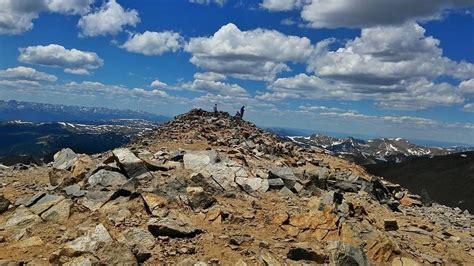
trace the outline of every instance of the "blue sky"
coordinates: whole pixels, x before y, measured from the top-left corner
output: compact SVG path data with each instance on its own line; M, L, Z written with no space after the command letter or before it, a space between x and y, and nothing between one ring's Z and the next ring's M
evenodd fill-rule
M460 142L474 144L474 0L441 0L434 2L407 0L394 1L390 0L259 0L249 1L217 0L0 0L0 99L135 109L166 115L176 115L195 107L210 108L216 102L221 109L234 113L242 105L246 105L248 119L262 126L290 127L356 134Z

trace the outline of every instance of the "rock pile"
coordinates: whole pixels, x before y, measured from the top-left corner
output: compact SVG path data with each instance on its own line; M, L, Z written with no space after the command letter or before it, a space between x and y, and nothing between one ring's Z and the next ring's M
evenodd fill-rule
M259 129L251 123L236 119L224 113L215 114L199 110L193 110L163 125L154 132L122 148L91 156L77 154L68 148L54 155L54 162L47 167L19 169L1 168L0 172L4 178L0 200L0 263L63 264L68 265L117 264L134 265L141 264L214 265L219 264L260 265L280 265L308 263L346 265L369 265L373 264L414 265L418 263L474 264L474 246L471 214L428 202L397 185L369 175L361 168L313 149L300 147Z

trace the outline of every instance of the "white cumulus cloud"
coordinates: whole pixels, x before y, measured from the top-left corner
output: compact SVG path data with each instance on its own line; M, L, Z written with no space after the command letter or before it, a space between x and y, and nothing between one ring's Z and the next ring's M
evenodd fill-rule
M103 65L103 61L96 53L92 52L83 51L75 49L67 49L60 45L54 44L43 46L32 46L24 48L19 48L20 54L18 58L19 62L51 67L57 67L65 69L66 72L76 74L88 74L90 70L97 69Z
M289 36L274 30L261 29L257 29L246 31L242 31L235 25L231 23L223 26L212 37L204 37L192 38L185 47L186 51L192 54L191 62L197 66L208 71L231 76L243 79L260 80L273 80L278 73L290 70L286 62L305 62L311 53L313 48L309 39L305 37Z
M183 42L183 38L177 33L169 31L159 32L153 32L147 31L141 34L140 33L132 34L129 39L120 47L130 52L139 53L150 56L151 55L161 55L166 52L175 52L182 48Z
M150 86L156 88L165 88L169 86L165 83L158 80L154 80L151 84Z
M19 34L32 29L33 27L33 20L39 17L41 12L49 12L70 15L85 14L90 10L90 6L95 0L0 0L0 34Z
M125 26L134 26L140 22L139 13L134 9L126 10L118 3L114 0L108 0L101 8L84 16L79 20L78 25L81 31L81 36L91 37L105 35L114 35L122 31Z
M44 81L53 82L57 80L56 76L45 73L29 67L17 66L19 67L4 69L6 70L0 70L0 78L16 80L41 81Z

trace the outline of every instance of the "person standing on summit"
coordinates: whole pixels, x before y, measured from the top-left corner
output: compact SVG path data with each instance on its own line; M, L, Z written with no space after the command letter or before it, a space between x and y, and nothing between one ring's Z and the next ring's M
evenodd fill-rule
M241 118L243 118L245 109L245 106L242 106L240 110L240 114Z
M216 105L215 103L214 107L213 111L214 109L214 114L218 115L217 114L218 112L217 103Z

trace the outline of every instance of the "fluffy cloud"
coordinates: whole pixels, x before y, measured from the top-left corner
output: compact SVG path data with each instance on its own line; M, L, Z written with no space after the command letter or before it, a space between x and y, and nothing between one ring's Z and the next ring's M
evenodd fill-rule
M440 40L425 36L425 30L417 24L409 23L401 26L376 27L362 30L361 36L346 43L345 47L332 51L322 48L309 63L308 70L312 70L320 76L345 82L366 85L391 86L412 79L422 77L432 79L442 75L448 75L458 78L466 78L474 75L474 65L466 63L460 64L442 56L442 51L438 46Z
M376 27L362 30L361 36L349 41L342 47L336 50L329 50L329 45L335 40L324 40L316 45L312 56L308 61L307 71L314 71L314 75L301 74L286 78L280 78L269 84L271 91L257 96L261 99L275 101L294 98L356 100L374 100L377 106L383 108L411 110L422 109L434 106L445 106L462 104L473 90L473 82L464 79L474 76L474 65L466 62L455 62L443 56L437 39L425 36L425 30L416 23L408 23L401 26ZM446 76L459 81L459 86L437 81L441 78Z
M137 11L133 9L131 10L126 10L114 0L108 0L101 8L92 13L90 13L84 16L79 20L78 25L81 31L81 36L86 36L91 37L103 35L114 35L122 31L125 26L134 26L140 22L140 19Z
M90 7L94 2L94 0L45 0L48 7L48 10L52 12L56 12L64 14L84 14L90 11Z
M387 88L376 86L372 87L372 90L360 90L356 85L343 83L304 74L299 74L293 77L280 78L271 83L269 87L271 91L256 97L263 100L278 101L289 99L333 99L353 101L356 100L374 100L377 106L381 108L407 110L414 110L423 109L434 106L447 106L463 103L465 99L458 89L454 86L447 83L437 83L431 82L425 79L421 79L409 84L405 87L399 89Z
M467 80L461 82L459 86L461 93L468 95L473 95L474 97L474 78Z
M470 112L474 112L474 103L469 103L463 106L463 111Z
M301 8L304 4L310 3L310 1L308 0L263 0L263 1L260 6L264 9L266 9L270 11L289 11L295 9Z
M150 86L156 88L165 88L169 86L165 83L158 80L154 80L151 84Z
M225 80L226 78L226 76L224 75L212 72L199 72L194 74L194 78L196 79L214 81Z
M236 84L232 84L219 81L207 80L195 79L194 81L180 84L179 83L177 87L182 89L194 91L206 92L224 95L248 95L246 90L240 86Z
M291 70L285 62L305 62L310 55L313 49L309 39L305 37L288 36L274 30L258 29L246 31L242 31L235 25L230 23L221 27L212 37L206 37L192 38L186 46L185 50L192 54L191 62L199 67L212 72L244 79L261 80L272 80L279 72Z
M77 50L78 49L67 49L62 46L55 44L51 44L46 46L32 46L25 48L19 48L20 54L18 58L20 62L45 66L52 67L59 67L65 69L66 72L74 74L88 74L90 70L97 69L103 65L103 61L96 53Z
M223 6L226 4L227 0L189 0L189 2L199 4L204 4L208 5L212 3L214 3L222 7Z
M333 28L344 27L359 28L371 27L381 25L395 25L414 20L425 20L439 18L444 10L454 9L474 5L473 0L448 0L426 1L400 0L395 1L390 0L314 0L309 5L305 5L301 13L302 18L308 22L309 26L316 28Z
M7 79L17 80L38 81L44 81L53 82L57 80L57 77L43 72L38 71L35 69L27 67L26 67L21 66L13 68L9 68L5 70L0 70L0 78Z
M90 6L93 2L93 0L37 0L33 1L25 0L0 0L0 34L19 34L32 29L34 19L38 18L41 12L52 12L70 15L79 14L84 14L90 10Z
M131 35L129 39L120 47L125 49L130 52L140 53L148 56L153 55L160 55L166 52L172 51L175 52L179 50L182 47L183 39L178 33L168 31L160 32L153 32L147 31L142 34L138 33Z

